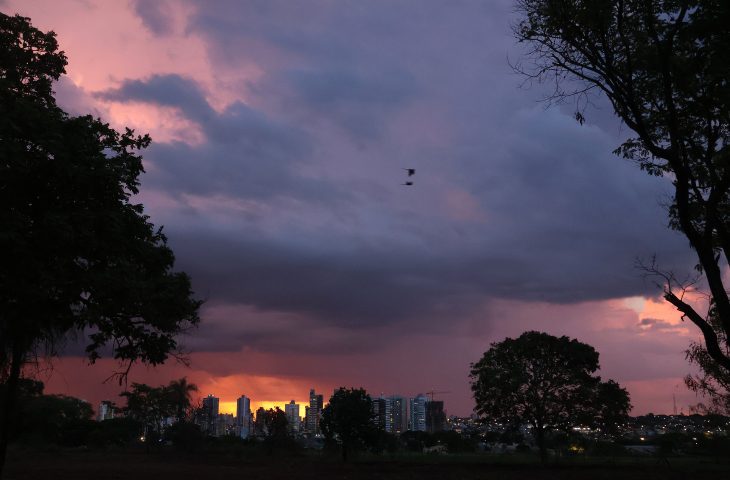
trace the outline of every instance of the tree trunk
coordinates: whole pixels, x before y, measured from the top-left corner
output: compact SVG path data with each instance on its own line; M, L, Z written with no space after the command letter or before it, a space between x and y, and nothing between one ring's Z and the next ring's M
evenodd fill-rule
M23 361L24 353L17 343L13 345L13 349L9 374L0 403L0 478L2 478L2 473L4 468L6 457L6 453L10 436L10 423L14 413L18 392L19 380Z

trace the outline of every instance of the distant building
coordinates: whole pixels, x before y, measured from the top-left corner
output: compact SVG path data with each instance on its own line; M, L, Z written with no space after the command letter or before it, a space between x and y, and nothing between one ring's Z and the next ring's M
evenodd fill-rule
M102 421L112 419L114 418L115 414L116 407L113 402L107 400L103 400L100 404L98 411L98 421Z
M372 407L375 425L380 429L385 430L386 424L386 412L385 410L386 402L385 398L381 397L379 398L373 399Z
M403 396L396 395L385 398L385 430L390 433L400 433L406 431L408 428L407 401Z
M444 401L427 401L425 406L426 416L426 431L431 433L444 430L446 422L446 414L444 410Z
M247 438L251 433L252 421L251 419L250 400L247 396L243 395L237 399L236 418L236 435L242 438Z
M215 436L235 435L235 417L231 414L224 414L226 413L217 415L215 423Z
M310 389L309 408L306 413L307 413L305 427L308 433L315 435L320 434L320 425L319 427L323 406L323 395L317 394L314 389Z
M202 422L201 426L206 434L213 436L216 436L216 425L219 412L219 407L220 399L212 395L209 395L202 400Z
M293 399L290 403L285 405L285 413L287 420L288 424L288 428L291 433L298 433L300 428L300 417L299 415L300 407Z
M426 431L426 407L427 397L420 393L409 400L409 430L416 431Z

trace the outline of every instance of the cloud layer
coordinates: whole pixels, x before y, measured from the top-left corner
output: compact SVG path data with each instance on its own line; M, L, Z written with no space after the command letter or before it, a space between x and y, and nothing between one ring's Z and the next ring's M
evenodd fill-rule
M86 11L71 2L60 12L53 5L9 3L42 28L55 28L70 58L69 73L56 87L60 101L74 112L93 111L114 123L151 131L157 140L146 153L141 199L155 223L164 224L181 268L191 273L197 294L206 300L200 330L186 341L202 371L215 378L274 377L333 386L356 381L377 390L452 388L458 414L470 411L466 371L491 342L530 328L591 339L613 378L634 382L672 382L686 373L681 351L692 336L669 310L654 318L623 308L616 318L614 305L630 297L654 297L658 292L633 269L635 258L655 255L664 267L682 271L692 266L692 256L681 236L667 229L664 204L671 186L666 180L649 177L610 153L628 135L599 97L582 127L574 121L570 104L547 109L539 101L548 91L541 84L525 88L509 64L523 54L510 35L511 1L238 2L191 2L134 2L112 8L92 2ZM626 350L663 356L662 363L623 364ZM416 168L413 187L405 187L405 168ZM81 25L108 24L107 32ZM418 375L408 368L417 357ZM103 23L113 13L119 24Z

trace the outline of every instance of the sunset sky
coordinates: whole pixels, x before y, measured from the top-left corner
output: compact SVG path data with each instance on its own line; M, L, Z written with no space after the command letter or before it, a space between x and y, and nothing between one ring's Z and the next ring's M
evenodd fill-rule
M673 394L684 411L698 399L683 387L682 377L691 371L683 352L700 335L658 296L661 291L634 268L635 259L655 256L663 268L690 272L695 262L684 237L666 228L669 181L649 176L611 153L631 132L616 120L603 97L593 97L582 126L573 119L575 104L548 106L540 100L551 94L551 85L528 84L509 65L526 60L512 36L513 0L226 1L0 0L3 13L28 16L37 28L54 31L69 60L66 74L55 87L59 103L72 114L93 113L119 128L126 126L151 134L139 199L155 224L164 225L180 269L190 273L197 296L205 301L200 328L181 339L190 353L191 367L173 363L154 369L135 367L129 380L157 385L184 376L200 387L200 395L215 394L229 411L242 393L259 402L306 401L310 387L329 396L337 386L363 386L374 396L441 390L448 414L469 415L473 408L468 379L469 366L494 342L533 329L586 341L600 351L601 377L615 379L630 391L635 414L672 411ZM115 369L110 359L89 367L72 340L62 357L39 373L50 391L98 401L118 398L119 385L101 382ZM403 186L406 166L417 170L412 187Z

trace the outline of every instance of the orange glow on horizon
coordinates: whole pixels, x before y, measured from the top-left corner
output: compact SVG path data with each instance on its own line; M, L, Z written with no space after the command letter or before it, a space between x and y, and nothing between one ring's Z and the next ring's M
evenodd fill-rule
M254 416L257 409L261 407L267 410L269 409L273 409L278 406L282 410L284 410L284 405L290 403L291 399L287 400L277 401L251 401L251 410ZM236 409L237 405L236 401L220 401L219 406L219 412L222 413L236 415ZM300 407L300 417L304 417L304 407L309 405L309 400L293 399Z

